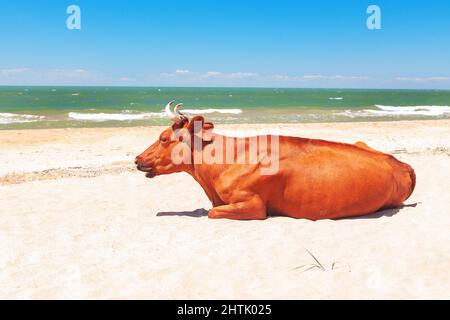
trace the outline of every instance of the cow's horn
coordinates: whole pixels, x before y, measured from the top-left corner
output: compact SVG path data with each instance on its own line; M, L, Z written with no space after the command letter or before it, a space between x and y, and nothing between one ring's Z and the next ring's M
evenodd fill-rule
M184 115L178 111L182 108L183 104L179 103L181 104L177 104L174 109L175 116L179 119L182 119L180 118Z
M178 119L178 118L171 110L172 104L173 106L174 101L172 101L168 103L165 109L165 112L168 117L172 120L174 120L174 121Z

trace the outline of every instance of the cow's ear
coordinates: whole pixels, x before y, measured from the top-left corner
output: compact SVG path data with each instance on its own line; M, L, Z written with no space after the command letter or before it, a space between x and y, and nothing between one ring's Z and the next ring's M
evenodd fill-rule
M194 133L199 133L193 131L197 130L197 132L200 127L203 130L210 130L214 129L214 124L211 122L205 122L205 120L203 116L195 116L191 121L188 126L188 129L191 134Z
M203 127L205 123L205 121L203 116L195 116L191 121L188 126L188 129L191 134L195 134L199 132L198 128L199 129L203 129ZM198 131L195 131L196 130Z
M191 135L195 135L200 133L200 131L207 131L207 133L206 134L202 133L202 138L205 143L210 143L214 141L214 138L209 131L213 129L214 129L214 124L210 122L205 122L204 117L202 116L195 116L191 121L188 126L188 129Z
M211 122L204 122L203 127L204 130L210 130L214 129L214 124Z

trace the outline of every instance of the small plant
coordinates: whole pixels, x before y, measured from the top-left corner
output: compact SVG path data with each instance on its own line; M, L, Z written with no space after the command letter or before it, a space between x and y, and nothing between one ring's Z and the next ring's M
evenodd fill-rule
M313 269L318 269L324 272L328 270L323 266L323 265L309 250L305 248L305 251L314 259L315 263L303 265L297 267L291 270L294 271L302 269L304 269L300 272L303 273ZM342 268L346 266L349 268L349 272L351 272L350 266L349 265L339 266L341 262L333 262L331 266L331 270L336 270Z

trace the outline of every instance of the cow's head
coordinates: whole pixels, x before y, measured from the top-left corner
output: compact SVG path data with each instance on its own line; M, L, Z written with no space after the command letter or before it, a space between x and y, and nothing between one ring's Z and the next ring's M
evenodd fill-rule
M172 113L173 100L167 105L165 110L166 114L173 122L172 126L163 131L160 135L157 141L135 159L135 163L139 171L146 172L146 177L151 178L161 175L184 171L189 171L193 165L192 157L193 149L195 145L194 140L196 136L202 138L202 145L209 144L212 140L207 138L203 131L210 131L215 127L211 122L206 122L202 116L197 116L190 120L184 115L180 113L181 104L177 105ZM174 159L173 155L179 153L178 150L183 150L189 161L180 161Z

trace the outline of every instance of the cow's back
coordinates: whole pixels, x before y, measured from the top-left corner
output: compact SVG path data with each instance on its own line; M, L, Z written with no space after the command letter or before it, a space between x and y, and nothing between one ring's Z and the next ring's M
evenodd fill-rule
M407 165L402 163L391 156L374 150L353 145L317 140L287 137L280 137L280 169L278 173L271 177L272 192L266 197L268 210L270 213L315 220L320 219L332 219L350 216L357 216L372 213L381 209L400 205L411 194L413 187L413 170Z

